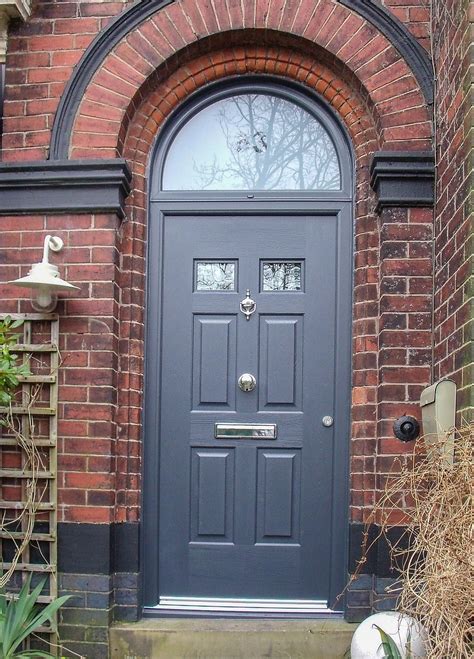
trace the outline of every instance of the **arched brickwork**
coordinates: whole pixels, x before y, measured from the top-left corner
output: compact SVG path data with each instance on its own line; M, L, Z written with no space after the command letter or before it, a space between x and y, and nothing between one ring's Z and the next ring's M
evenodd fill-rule
M87 87L77 114L70 145L70 157L112 157L120 153L121 126L130 109L130 101L161 66L167 68L172 57L186 61L189 47L213 35L227 43L234 31L251 30L275 31L282 35L293 35L308 42L302 49L310 49L317 45L335 70L344 65L353 75L352 89L361 88L375 107L382 148L419 150L430 147L431 130L428 113L416 78L394 46L373 26L352 11L331 0L310 1L302 0L298 3L262 2L230 3L227 10L215 13L211 3L182 0L160 10L129 33L107 56Z
M157 128L186 96L209 83L231 76L254 74L286 77L300 83L326 100L337 113L346 127L356 149L360 149L363 144L373 143L364 152L368 154L382 146L377 125L377 113L370 98L357 84L351 72L344 66L337 67L327 62L326 54L317 48L310 48L302 40L270 32L252 31L235 32L208 39L192 46L186 52L186 57L173 57L166 63L166 67L159 67L137 92L131 102L121 124L118 141L118 151L129 158L137 172L138 163L145 164L150 146L149 134L156 134ZM76 129L86 128L90 125L80 117L76 123Z
M143 24L113 50L93 79L81 103L72 134L70 158L125 156L133 170L133 190L127 202L127 222L122 229L121 251L124 267L121 277L122 291L122 384L119 384L118 419L122 440L117 444L116 519L130 519L130 505L135 508L137 495L130 486L129 474L137 470L127 466L135 463L138 444L139 419L126 417L139 415L140 403L135 400L140 384L130 388L130 377L142 381L143 295L145 284L146 232L146 172L154 140L167 116L191 93L209 83L232 75L267 74L296 81L315 91L331 105L347 128L354 148L356 172L352 444L351 473L352 519L360 522L373 503L378 489L376 457L381 437L390 437L380 394L379 354L387 355L379 321L381 284L386 281L380 269L380 237L369 180L368 168L371 156L377 149L429 149L430 139L429 116L416 80L393 47L369 25L344 8L322 0L317 22L313 10L304 14L301 3L291 15L287 9L281 14L255 15L252 27L241 29L248 23L238 7L231 10L226 23L220 14L218 22L209 5L199 10L185 1L170 6ZM357 46L351 44L351 34L358 34ZM407 391L395 395L406 402ZM408 222L408 213L399 221ZM254 29L259 23L266 28ZM390 413L396 408L390 402Z
M380 147L375 112L368 96L353 88L342 76L337 74L314 53L302 53L296 40L287 40L286 46L240 44L229 48L228 41L222 37L220 49L210 42L206 53L193 49L185 63L170 64L165 71L159 71L147 81L133 99L120 133L120 151L132 167L134 186L127 202L126 216L130 221L123 225L122 251L124 262L129 264L129 280L123 272L125 322L128 327L130 316L141 324L143 317L142 291L145 287L145 243L147 219L147 169L154 142L164 121L190 93L214 81L238 74L268 74L300 83L315 91L336 111L351 138L355 155L356 189L355 248L356 252L353 363L354 405L356 409L353 419L354 469L364 474L360 489L368 490L368 479L374 480L374 463L371 470L358 465L362 454L372 455L377 431L374 412L377 384L377 343L374 324L369 320L378 313L378 227L372 213L375 206L369 183L369 156ZM119 499L117 512L118 518L127 518L124 502L133 495L127 482L131 469L118 469L116 485ZM126 413L130 409L128 375L124 375L123 386L119 386L119 423L125 438L127 425ZM127 357L141 351L134 337L132 348L124 346L121 351L125 372ZM353 503L359 511L364 505L362 492L353 494ZM358 518L361 513L354 512L353 517ZM123 450L130 450L123 441ZM132 423L131 432L137 432ZM132 444L137 438L131 437Z
M254 45L255 37L246 44L238 43L231 47L225 38L219 39L220 49L209 39L206 52L190 49L187 61L171 60L165 71L158 70L139 90L130 104L120 132L120 151L131 164L134 176L134 189L127 202L127 216L131 221L123 226L122 251L124 262L129 264L129 284L123 274L126 321L143 318L142 296L135 293L145 289L145 252L147 207L146 192L146 171L154 141L165 119L190 93L213 81L237 74L271 74L299 82L313 89L333 107L350 134L355 154L356 179L354 304L353 329L353 382L351 482L352 521L362 521L372 505L378 488L377 459L381 438L386 443L391 433L386 421L379 375L379 356L383 354L388 372L392 359L390 351L385 349L388 335L380 336L380 296L382 284L390 292L391 278L380 271L380 232L374 209L375 205L369 182L368 170L371 154L382 145L376 109L370 98L360 86L355 88L345 67L340 67L338 75L317 53L302 53L298 46L298 40L286 38L286 46L266 44ZM131 469L126 468L127 457L118 455L124 467L117 472L117 519L130 518L124 502L135 496L127 482ZM130 407L128 400L129 388L125 379L124 386L119 386L119 417L125 416ZM139 339L135 332L132 349L126 347L126 337L121 351L124 367L129 355L140 354ZM407 409L407 392L396 391L395 395ZM124 441L127 434L127 420L120 418L120 425ZM408 214L404 211L398 218L400 223L408 222ZM129 452L131 444L123 441L118 447ZM389 413L394 413L396 405L391 401ZM137 432L136 420L131 426L132 434ZM387 397L394 400L393 387Z

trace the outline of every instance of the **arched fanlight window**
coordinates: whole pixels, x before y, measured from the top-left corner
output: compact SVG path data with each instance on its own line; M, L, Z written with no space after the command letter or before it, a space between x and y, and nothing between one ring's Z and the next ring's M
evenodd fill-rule
M341 173L339 159L333 140L322 122L304 106L285 97L265 92L252 93L237 93L214 101L190 116L175 135L168 147L162 172L162 190L269 190L329 191L341 189Z

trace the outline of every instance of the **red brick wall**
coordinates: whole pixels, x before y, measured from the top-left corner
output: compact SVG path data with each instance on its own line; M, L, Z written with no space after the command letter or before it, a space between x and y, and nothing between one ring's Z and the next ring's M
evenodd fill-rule
M222 4L181 0L145 22L115 48L105 60L86 91L74 127L71 151L72 157L127 157L133 169L133 191L128 201L126 223L104 215L1 218L3 247L0 258L0 281L19 277L37 259L45 230L56 232L65 239L65 248L58 259L68 280L81 286L80 293L61 302L61 458L61 520L70 521L136 520L139 515L140 415L143 380L143 335L146 220L145 170L152 143L165 117L194 89L230 74L269 73L301 82L323 96L337 112L352 137L356 159L353 417L352 421L352 520L361 521L367 514L381 484L380 476L404 447L392 438L392 418L414 409L421 387L429 382L431 311L431 213L424 210L386 210L378 218L367 175L371 154L378 149L430 149L430 119L416 81L396 50L371 26L344 7L328 0L291 2L267 1ZM13 28L7 62L7 93L3 159L9 161L45 158L54 114L72 67L99 27L124 6L120 3L39 3L29 24ZM17 310L17 289L5 288L5 308Z
M103 215L2 217L0 223L2 230L0 261L0 281L4 282L25 275L32 263L40 260L44 236L48 233L60 235L64 241L64 250L53 257L65 278L81 288L71 299L62 298L57 306L60 317L60 351L61 355L58 434L60 511L59 520L98 522L113 521L116 488L115 475L119 449L117 426L119 347L120 292L117 283L120 261L119 222L115 216ZM18 297L28 298L28 292L23 289L2 285L2 312L32 311L27 298L17 303Z
M458 385L458 408L465 419L471 418L474 405L471 324L473 309L473 289L469 282L472 269L469 262L472 252L472 230L473 225L472 204L468 204L472 181L472 105L473 101L472 84L472 51L474 6L463 0L435 1L433 7L434 48L437 79L436 102L437 146L437 197L435 227L436 270L435 275L435 325L434 378L453 377Z
M431 2L426 0L382 0L382 2L391 13L404 23L407 28L420 42L427 51L431 52L430 25L430 10Z
M102 2L52 1L34 0L32 15L27 23L16 22L10 26L6 64L6 81L4 115L4 135L3 148L12 150L8 159L34 160L47 157L53 117L66 84L86 48L97 34L113 17L127 6L126 2ZM2 159L6 160L5 153Z

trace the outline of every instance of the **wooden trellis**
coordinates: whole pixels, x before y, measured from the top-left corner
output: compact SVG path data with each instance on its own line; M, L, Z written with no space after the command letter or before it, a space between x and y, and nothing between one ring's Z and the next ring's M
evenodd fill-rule
M14 319L24 320L23 325L14 332L21 334L21 340L11 351L21 356L23 363L28 363L31 375L21 377L19 389L10 407L0 407L0 417L8 422L0 428L0 562L3 577L12 572L4 590L11 596L18 592L28 575L32 573L32 585L46 577L46 583L39 601L46 604L57 597L57 417L59 350L59 323L57 314L8 314ZM50 653L55 650L57 629L56 620L53 625L41 627L39 636L50 645ZM36 638L30 641L32 647L38 647Z

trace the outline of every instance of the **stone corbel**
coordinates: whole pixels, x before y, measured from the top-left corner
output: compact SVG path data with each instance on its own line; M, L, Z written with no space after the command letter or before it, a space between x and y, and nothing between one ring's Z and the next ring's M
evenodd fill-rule
M27 20L31 13L32 0L0 0L0 64L4 63L6 58L7 44L8 26L11 19L20 18L24 20Z

